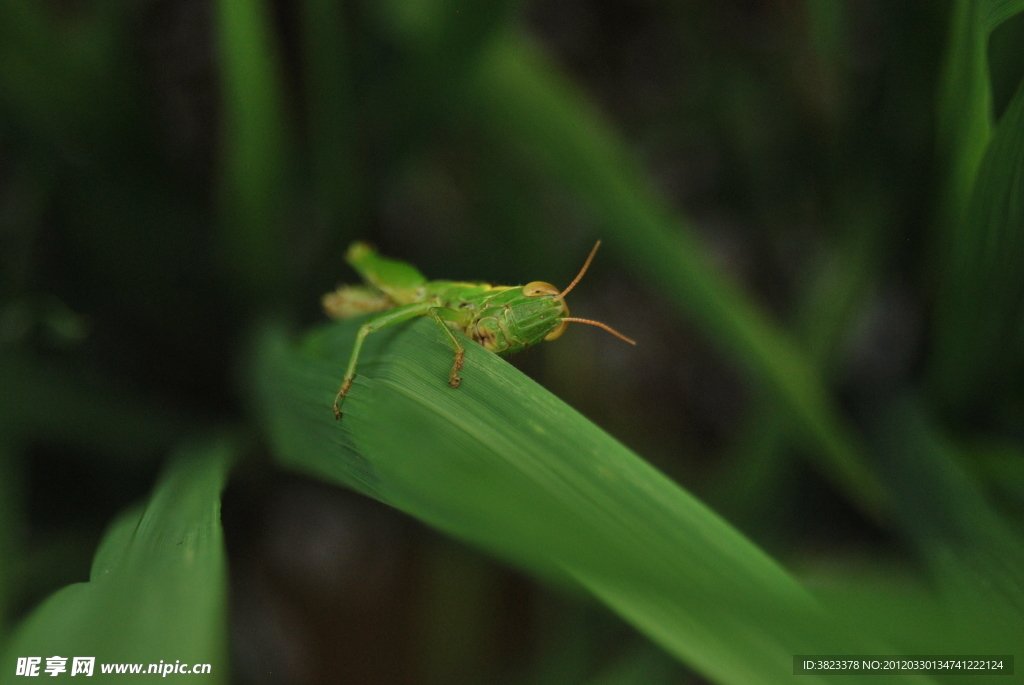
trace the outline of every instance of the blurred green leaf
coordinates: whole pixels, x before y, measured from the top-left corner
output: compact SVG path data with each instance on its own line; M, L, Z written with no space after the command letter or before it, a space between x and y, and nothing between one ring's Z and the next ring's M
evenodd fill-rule
M719 683L789 683L794 653L825 653L839 645L853 653L874 643L870 635L851 635L820 609L784 570L707 508L623 446L505 362L478 345L467 345L463 384L455 391L446 384L452 351L434 322L425 319L368 337L342 421L334 421L330 408L359 322L345 322L314 331L298 350L273 332L261 339L254 364L254 386L281 463L348 486L388 503L449 534L482 547L538 574L580 585L677 657Z
M0 645L5 642L11 628L9 624L10 601L14 582L14 568L21 557L21 545L20 534L23 529L22 489L23 485L18 460L18 450L14 449L4 432L0 430L0 560L4 560L0 567Z
M494 567L476 552L446 539L440 539L428 545L422 555L423 579L421 583L424 590L421 602L424 607L420 632L422 636L419 659L421 676L418 681L424 685L454 685L479 683L486 680L486 659L490 626L493 620L494 602L500 591Z
M216 5L223 105L220 171L220 202L222 245L230 271L238 286L249 296L258 299L280 297L290 263L282 228L289 154L281 81L282 75L268 7L263 0L219 0Z
M844 208L837 221L844 229L843 241L825 257L803 291L797 314L796 331L808 361L826 378L832 376L853 320L874 286L878 271L879 239L886 222L883 216L880 193L856 197ZM732 521L759 528L758 533L770 536L773 532L764 529L776 523L763 515L772 498L785 498L782 472L788 462L783 451L794 431L791 414L763 394L734 444L732 458L727 460L720 480L716 485L714 500L718 509Z
M939 213L940 243L938 269L941 289L936 320L934 353L931 370L932 389L947 406L961 404L994 381L992 371L1005 363L1004 353L1008 325L1018 319L1022 273L1019 267L1022 246L1019 211L1019 179L1013 170L1020 162L1014 158L1022 135L1021 109L1010 104L993 139L993 93L988 60L989 39L995 28L1024 9L1023 0L955 0L939 96L937 141L942 178Z
M348 234L336 238L351 237L351 214L362 189L357 173L353 145L355 134L348 33L340 4L331 0L305 0L301 3L303 38L303 69L305 80L309 151L312 164L314 193L327 225L333 232Z
M125 675L101 676L100 663L134 663L183 662L212 664L209 682L227 682L226 633L226 574L220 515L220 496L234 451L229 443L222 441L199 448L185 449L172 460L146 506L126 511L112 524L94 558L89 582L70 585L51 596L25 620L4 651L0 682L17 682L15 664L18 657L35 656L52 657L95 656L97 680L124 681Z
M533 602L534 633L537 647L531 656L531 665L519 685L558 685L562 683L584 683L593 672L593 658L602 624L607 624L607 617L598 615L599 608L591 602L582 603L577 587L569 591L563 586L560 591L553 589L542 589ZM676 659L667 657L674 666Z
M678 671L664 653L646 644L630 650L603 671L596 677L589 680L587 685L654 685L678 682Z
M1024 77L1024 11L1006 20L991 33L988 50L988 59L990 67L993 109L993 115L996 121L1001 119L1019 84Z
M825 64L832 64L846 57L846 41L844 21L844 4L838 0L806 0L806 10L812 47L819 60Z
M522 3L517 0L478 0L474 2L461 2L457 0L433 0L429 2L418 0L390 0L378 4L375 9L383 13L388 28L403 46L418 53L419 59L434 62L430 68L442 66L449 72L446 76L458 76L465 61L490 40L494 33L507 25L509 20ZM433 85L443 85L436 80Z
M1010 505L1019 514L1024 511L1024 446L1014 441L997 441L983 440L979 442L958 446L966 455L965 462L974 467L989 488Z
M0 431L17 444L42 435L48 441L88 447L102 455L123 460L126 455L156 457L174 441L187 424L181 417L163 413L140 399L56 366L44 364L29 354L0 353L0 376L5 380L0 387Z
M989 503L983 490L961 463L963 454L944 438L918 401L910 397L900 397L892 401L880 403L871 419L872 430L880 463L897 496L899 520L921 555L933 565L946 565L946 557L976 577L984 578L987 591L1024 617L1024 542Z
M124 127L133 123L129 116L131 92L123 83L128 71L121 31L128 3L116 1L90 3L72 17L59 18L53 7L22 0L4 0L0 5L0 115L11 115L21 128L44 143L64 152L99 147L110 142L107 135L115 131L124 136Z
M816 596L832 611L847 618L855 629L880 633L888 643L898 648L902 654L1021 654L1024 632L1021 616L1002 598L989 592L988 583L952 559L945 559L937 582L927 583L904 568L889 566L863 568L856 565L833 566L826 572L819 572L808 578ZM944 683L978 683L978 676L950 674L942 677Z
M949 634L950 629L944 609L932 589L920 578L913 576L907 569L898 567L865 568L854 563L816 571L805 576L807 584L821 601L836 613L848 618L853 626L865 631L880 632L889 643L909 654L931 654L937 647L936 642Z
M952 244L946 246L954 252L963 236L959 223L967 206L977 171L991 135L992 122L992 90L988 69L987 52L990 35L1000 24L1024 9L1023 0L955 0L949 29L949 36L939 91L937 135L940 158L945 174L942 220L949 228Z
M866 511L881 518L888 505L886 491L867 465L854 434L844 425L817 370L800 352L794 340L770 321L737 286L714 269L692 227L651 190L649 182L613 131L554 69L522 39L507 37L496 41L482 57L468 100L480 109L479 123L519 154L525 151L579 193L597 213L610 238L637 271L730 352L788 410L801 434L817 448L811 452L826 475Z
M992 138L980 167L965 219L959 223L961 240L954 253L955 259L945 274L936 314L934 345L930 371L933 390L945 404L954 406L984 397L998 396L998 391L1019 372L1021 365L1020 337L1024 298L1024 86L1022 82Z

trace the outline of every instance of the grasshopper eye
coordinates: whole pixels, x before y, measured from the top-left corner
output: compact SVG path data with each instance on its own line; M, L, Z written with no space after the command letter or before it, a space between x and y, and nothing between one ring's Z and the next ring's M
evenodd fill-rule
M557 339L562 336L567 328L569 321L562 321L558 326L543 338L546 341L552 341Z
M535 281L523 286L522 291L524 296L529 297L536 297L544 295L559 295L560 291L553 285L545 282Z

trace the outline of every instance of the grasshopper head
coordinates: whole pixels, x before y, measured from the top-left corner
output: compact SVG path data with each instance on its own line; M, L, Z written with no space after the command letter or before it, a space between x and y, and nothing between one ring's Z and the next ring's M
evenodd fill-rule
M553 284L537 281L529 283L521 289L526 301L535 300L528 313L526 304L520 306L523 310L521 314L517 311L517 318L520 322L520 327L529 322L545 341L557 340L565 331L569 322L573 321L598 326L631 344L636 343L602 323L585 319L572 318L564 299L566 294L577 285L587 270L601 243L597 241L581 270L567 288L561 292Z
M529 319L537 319L536 325L547 331L542 337L546 341L555 340L563 334L568 324L562 319L569 315L569 310L559 290L551 284L545 282L535 281L523 286L522 290L524 297L528 299L526 303L520 306L525 310L528 306L531 311L522 313L528 315ZM523 321L523 317L517 316L518 320Z

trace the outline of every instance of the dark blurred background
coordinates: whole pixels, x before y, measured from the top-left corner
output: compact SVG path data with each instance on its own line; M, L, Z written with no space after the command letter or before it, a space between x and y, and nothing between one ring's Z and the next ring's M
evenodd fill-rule
M935 218L934 111L950 3L865 0L544 0L489 9L449 2L444 12L486 15L442 50L430 42L428 11L413 1L276 3L264 7L275 84L256 101L276 103L278 122L245 117L246 90L267 85L223 58L235 40L217 29L232 0L0 0L0 337L3 414L3 620L7 630L56 587L87 578L90 559L105 526L120 509L146 496L168 448L183 434L249 421L241 372L246 339L262 316L285 316L296 328L320 323L319 295L356 276L341 259L350 240L365 239L436 278L515 284L538 280L567 285L603 228L585 201L523 161L510 163L447 90L487 32L525 33L612 125L654 188L693 226L712 262L810 351L856 425L920 374L935 283L929 234ZM677 669L680 682L696 681L594 602L543 586L360 496L277 470L258 448L228 486L223 512L230 562L233 677L239 683L391 683L574 682L600 672L629 650L651 650L650 669ZM898 556L898 544L798 458L801 447L780 439L762 472L743 459L758 450L760 390L640 272L620 259L614 246L606 247L570 298L574 315L604 321L639 341L636 349L587 326L511 358L514 364L700 497L787 563ZM815 298L837 275L836 258L858 264L844 321L815 340ZM968 413L955 416L958 425L1020 431L1020 421ZM994 68L997 110L1009 100L1021 70ZM992 60L1024 34L1019 17L993 36Z

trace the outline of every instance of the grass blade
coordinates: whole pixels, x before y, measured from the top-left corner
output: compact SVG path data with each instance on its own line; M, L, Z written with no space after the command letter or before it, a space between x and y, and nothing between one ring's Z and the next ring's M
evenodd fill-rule
M349 34L340 4L329 0L304 0L301 4L303 69L309 153L312 171L314 198L326 224L335 233L351 234L351 219L358 202L356 160L354 154L355 121L349 57Z
M853 568L838 572L834 566L826 573L815 574L815 595L834 612L847 618L857 630L881 632L888 643L897 647L904 654L1020 654L1024 632L1021 615L997 593L991 593L988 582L954 559L946 559L939 573L938 584L908 575L904 568ZM947 683L976 683L981 680L975 675L949 673L941 679Z
M298 350L273 333L263 339L254 365L256 390L281 462L372 495L452 535L482 547L540 575L582 586L680 659L719 683L790 683L793 653L828 653L829 649L869 650L870 637L847 635L781 567L706 507L616 441L504 361L477 345L467 344L463 384L455 391L446 384L452 353L434 322L425 319L368 337L342 422L335 422L330 408L359 322L339 323L312 333Z
M71 656L96 657L94 674L100 676L100 663L130 663L155 664L161 662L210 663L212 667L208 682L227 682L226 641L226 585L225 560L219 515L220 497L232 456L232 448L223 441L200 449L186 450L171 462L146 506L123 513L108 530L95 556L89 582L67 586L44 601L22 624L4 653L0 682L16 682L15 663L18 657L35 656L48 657L56 655L70 658L66 666L71 673Z
M1024 140L1024 84L1020 84L993 137L980 167L962 230L962 242L955 251L955 262L946 274L943 293L938 306L931 376L932 388L945 403L955 405L996 394L995 390L1020 369L1020 353L1013 345L1019 342L1021 305L1024 294Z
M81 374L73 374L42 362L32 355L7 353L0 356L0 376L5 380L0 389L0 430L15 444L29 439L33 435L45 434L48 439L69 444L86 446L101 454L124 460L126 456L156 459L172 444L186 424L185 417L162 414L152 408L145 398L119 392L114 388L90 382Z
M666 203L658 199L618 138L557 72L520 38L506 37L496 40L480 61L472 95L466 98L481 108L480 123L519 154L525 149L556 176L577 191L599 215L611 241L655 287L713 337L789 411L802 435L817 448L811 451L823 471L868 512L880 518L888 507L886 491L867 465L857 441L840 418L818 372L799 351L794 340L770 321L737 286L715 271L694 232Z
M939 153L946 172L943 214L955 240L956 224L966 209L977 171L992 133L992 89L989 76L987 57L988 41L991 34L1001 23L1024 9L1022 0L955 0L953 7L948 45L940 84L937 131Z
M903 527L928 561L935 567L941 567L947 557L975 576L985 578L986 592L1017 612L1018 617L1024 617L1024 544L1016 531L991 505L982 488L962 465L963 453L948 442L914 397L902 397L879 405L872 423L878 450L889 480L895 484Z
M267 7L262 0L218 0L217 11L223 106L223 140L221 154L221 175L220 202L222 242L231 272L239 286L247 293L258 298L279 296L283 282L282 259L283 237L280 231L286 163L286 136L280 79L281 73Z

